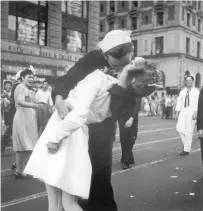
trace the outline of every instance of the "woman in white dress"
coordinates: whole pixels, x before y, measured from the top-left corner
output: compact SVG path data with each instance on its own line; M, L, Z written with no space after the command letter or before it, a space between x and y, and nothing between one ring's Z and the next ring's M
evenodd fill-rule
M74 108L62 121L56 112L54 112L47 125L44 131L39 139L27 165L24 172L31 175L40 180L45 182L49 201L49 211L61 211L64 209L67 211L72 210L77 211L82 210L77 202L78 197L87 199L89 195L92 169L88 151L88 124L93 123L100 122L111 116L110 107L110 102L111 98L108 90L113 84L117 84L119 80L102 72L102 70L96 70L90 74L73 89L66 100ZM144 58L135 60L124 68L127 71L131 71L136 70L136 67L142 65ZM57 150L51 147L54 146L58 146Z

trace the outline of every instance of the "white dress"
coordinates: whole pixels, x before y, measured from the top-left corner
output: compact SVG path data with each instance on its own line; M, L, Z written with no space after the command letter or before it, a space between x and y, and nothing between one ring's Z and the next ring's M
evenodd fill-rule
M179 114L178 121L176 127L177 131L182 134L193 133L194 128L196 120L193 120L192 117L195 111L197 113L199 94L199 90L194 87L193 87L189 93L189 102L190 100L189 106L185 107L185 99L187 92L187 88L184 88L180 93L177 100L176 111L180 112Z
M66 192L86 199L89 197L92 169L88 151L88 124L99 122L112 115L109 108L111 98L108 90L112 85L117 83L117 79L105 74L101 70L96 70L83 80L70 92L68 98L66 99L73 107L73 109L62 121L59 117L57 111L54 112L41 136L38 141L34 150L25 168L24 173L31 175L43 181L48 184L59 188ZM49 142L59 142L61 139L61 144L59 150L56 154L49 154L46 145Z

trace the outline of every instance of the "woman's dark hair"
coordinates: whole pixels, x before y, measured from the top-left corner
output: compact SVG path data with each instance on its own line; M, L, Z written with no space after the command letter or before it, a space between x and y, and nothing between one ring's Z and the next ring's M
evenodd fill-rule
M105 53L105 56L108 57L108 55L109 55L117 59L119 59L132 51L133 44L130 42L128 43L122 44L111 49Z
M27 69L23 70L20 74L20 76L21 80L23 76L24 77L27 75L34 75L34 74L30 69Z
M189 76L192 80L193 81L194 81L194 77L190 75L186 75L185 78L186 81Z
M12 87L12 82L8 80L7 79L4 83L4 86L6 86L6 84L10 84Z

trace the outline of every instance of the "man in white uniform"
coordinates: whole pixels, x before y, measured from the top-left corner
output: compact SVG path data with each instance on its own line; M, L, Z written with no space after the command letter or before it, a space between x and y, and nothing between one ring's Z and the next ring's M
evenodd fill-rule
M183 145L183 151L179 154L182 155L187 155L190 153L191 149L193 134L193 132L195 124L197 117L197 111L199 94L199 90L194 87L193 88L194 77L192 76L186 76L185 79L185 88L181 90L177 100L176 111L176 119L178 119L178 121L176 127L177 130L180 135Z
M53 106L53 102L51 97L51 93L48 89L48 85L49 85L47 81L46 80L43 82L43 86L42 89L39 89L36 94L36 101L39 103L44 103L50 105L48 106Z

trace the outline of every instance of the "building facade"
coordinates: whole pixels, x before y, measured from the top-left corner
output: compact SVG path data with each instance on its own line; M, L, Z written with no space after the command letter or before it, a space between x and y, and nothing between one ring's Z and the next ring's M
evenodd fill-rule
M202 79L203 75L203 1L164 1L100 1L100 40L104 37L107 32L113 29L129 29L133 31L132 36L134 47L135 55L142 56L151 59L157 64L157 68L164 72L163 77L166 79L162 81L165 88L166 87L178 89L182 87L184 82L184 75L189 73L194 76L196 87L201 87L203 83Z
M15 74L20 70L24 69L32 65L36 70L37 77L42 79L44 78L48 79L65 74L64 73L64 69L71 66L86 53L95 47L99 40L99 2L87 1L79 1L1 1L1 74L3 78L8 78Z

